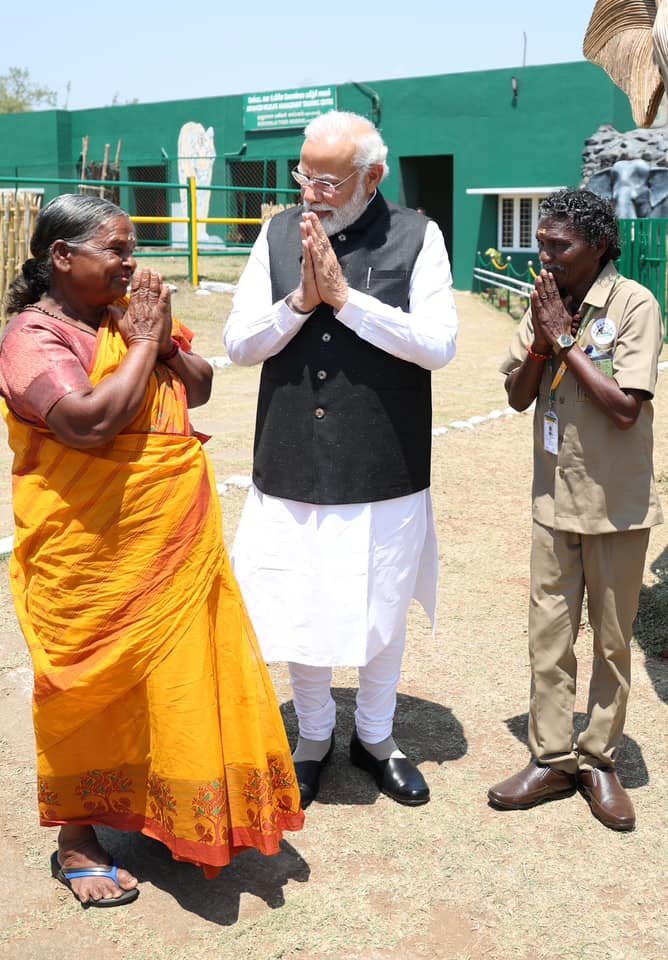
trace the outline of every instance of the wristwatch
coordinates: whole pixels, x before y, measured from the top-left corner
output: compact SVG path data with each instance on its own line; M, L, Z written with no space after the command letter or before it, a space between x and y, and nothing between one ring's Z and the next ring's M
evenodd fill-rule
M556 353L557 352L571 347L575 344L575 339L571 335L567 333L563 333L557 338L556 343L552 346Z
M285 302L291 311L300 316L307 316L313 312L313 310L309 310L305 311L296 307L292 300L292 295L290 294L285 298Z

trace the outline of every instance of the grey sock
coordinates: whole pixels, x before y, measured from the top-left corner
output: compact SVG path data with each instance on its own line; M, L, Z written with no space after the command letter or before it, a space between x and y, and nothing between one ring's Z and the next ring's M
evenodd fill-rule
M371 744L360 739L360 741L367 752L371 754L376 760L385 760L391 758L395 758L406 757L397 745L393 737L390 736L385 739L377 743Z
M331 736L323 741L312 740L305 738L299 735L297 745L292 755L293 762L316 761L321 761L328 751L331 744Z

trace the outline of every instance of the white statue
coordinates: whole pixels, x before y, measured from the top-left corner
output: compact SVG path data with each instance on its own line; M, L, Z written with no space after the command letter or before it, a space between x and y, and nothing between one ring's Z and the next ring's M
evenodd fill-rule
M190 121L182 125L178 139L178 181L184 184L190 177L194 177L199 188L211 185L216 154L214 140L214 131L212 127L204 128L202 124ZM207 224L199 223L197 230L198 244L218 247L226 245L221 237L209 234ZM209 216L211 191L202 189L197 191L197 218L205 218ZM172 242L174 246L187 246L188 228L186 223L172 223ZM172 217L188 217L187 190L180 190L180 200L172 205Z

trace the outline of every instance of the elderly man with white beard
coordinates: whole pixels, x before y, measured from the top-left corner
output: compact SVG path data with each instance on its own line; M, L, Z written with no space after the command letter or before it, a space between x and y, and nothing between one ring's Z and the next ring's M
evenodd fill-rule
M438 555L430 494L431 418L431 372L447 364L455 354L457 325L449 260L440 229L422 214L388 203L377 188L387 173L387 148L375 127L360 115L331 111L307 125L299 165L292 175L302 189L302 205L280 213L262 227L237 290L224 338L231 359L242 366L262 363L254 446L253 480L233 548L234 566L266 661L287 661L300 733L293 756L304 807L318 795L321 771L333 754L336 711L330 688L334 665L360 668L350 760L371 775L381 791L399 803L415 806L429 801L429 786L392 737L409 602L417 598L434 623L438 567Z

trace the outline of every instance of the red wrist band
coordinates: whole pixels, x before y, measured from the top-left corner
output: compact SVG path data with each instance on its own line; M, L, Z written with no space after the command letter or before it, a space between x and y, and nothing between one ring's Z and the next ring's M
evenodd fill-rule
M550 355L546 354L542 354L534 351L531 345L529 345L527 352L529 358L536 362L544 362L548 360Z

